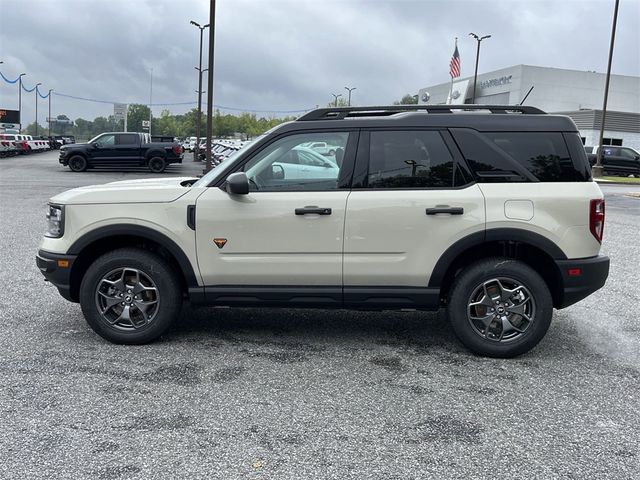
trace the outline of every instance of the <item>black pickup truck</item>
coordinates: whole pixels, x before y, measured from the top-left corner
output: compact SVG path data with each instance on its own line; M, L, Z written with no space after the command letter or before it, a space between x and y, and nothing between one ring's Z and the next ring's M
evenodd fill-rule
M154 173L163 172L168 164L182 162L183 154L182 147L176 143L151 142L148 134L138 133L108 132L97 136L85 144L64 145L60 149L59 161L62 165L67 166L74 172L81 172L93 167L108 167L112 168L127 167L146 167Z
M595 165L597 157L598 148L602 148L602 165L605 172L610 174L627 176L629 175L640 176L640 153L629 147L615 146L610 146L606 145L602 147L585 147L588 159L591 166Z

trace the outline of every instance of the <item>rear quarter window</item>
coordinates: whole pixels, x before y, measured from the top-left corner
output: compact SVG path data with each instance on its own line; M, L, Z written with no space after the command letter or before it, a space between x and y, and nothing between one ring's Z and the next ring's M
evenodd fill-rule
M484 175L493 172L504 172L512 176L501 179L497 177L490 177L495 181L525 181L532 176L540 182L561 182L586 181L590 175L585 169L586 155L577 134L569 140L572 144L570 149L562 132L480 132L454 132L454 136L474 174L482 181ZM574 142L579 144L580 158L574 158L577 154Z

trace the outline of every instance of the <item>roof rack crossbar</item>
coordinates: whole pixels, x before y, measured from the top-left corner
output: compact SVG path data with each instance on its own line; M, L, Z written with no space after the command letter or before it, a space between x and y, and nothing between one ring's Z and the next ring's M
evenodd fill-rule
M297 119L300 121L327 120L338 120L350 117L375 116L387 116L402 112L423 111L429 113L451 113L458 111L488 110L493 114L507 114L511 112L523 114L544 114L547 113L535 107L518 105L492 105L464 104L462 105L401 105L379 106L355 107L333 107L316 109L305 114Z

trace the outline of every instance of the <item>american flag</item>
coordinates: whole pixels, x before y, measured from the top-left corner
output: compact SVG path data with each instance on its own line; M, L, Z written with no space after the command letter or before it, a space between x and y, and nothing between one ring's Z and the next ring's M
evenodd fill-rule
M450 75L452 79L460 76L460 58L457 46L457 42L456 41L455 49L452 58L450 62Z

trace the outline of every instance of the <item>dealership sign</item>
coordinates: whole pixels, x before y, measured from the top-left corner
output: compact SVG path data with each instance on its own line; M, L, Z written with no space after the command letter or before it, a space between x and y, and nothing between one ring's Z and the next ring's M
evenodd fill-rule
M484 80L479 82L479 86L481 89L510 84L512 83L512 75L504 76L488 80Z
M0 109L0 123L4 123L19 124L20 122L20 111L15 110Z

